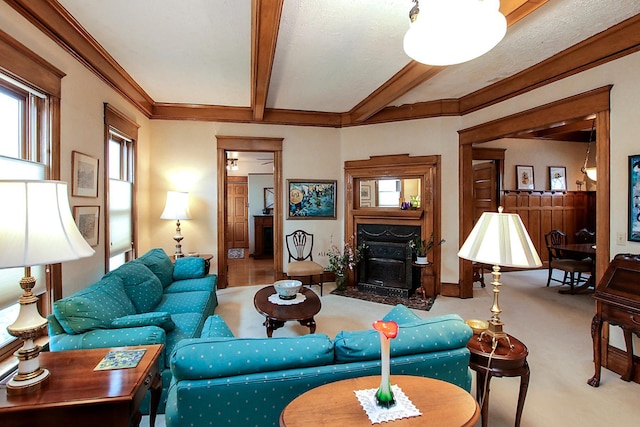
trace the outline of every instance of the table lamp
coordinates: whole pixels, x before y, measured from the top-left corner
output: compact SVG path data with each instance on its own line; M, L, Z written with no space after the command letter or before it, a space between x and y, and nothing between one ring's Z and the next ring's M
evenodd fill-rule
M167 194L166 204L164 210L161 215L161 219L169 219L176 220L176 232L173 238L177 242L175 248L176 248L174 256L176 258L180 258L184 256L181 249L181 242L183 238L180 227L180 220L190 219L192 218L189 210L189 197L187 192L168 191Z
M498 212L484 212L465 241L458 254L459 257L479 263L492 265L493 304L491 308L492 315L488 323L488 329L480 334L480 340L484 334L491 336L493 344L497 345L498 339L503 338L511 345L508 335L503 330L503 324L499 316L502 311L499 306L498 297L500 284L500 267L534 268L542 265L540 258L518 214L502 213L503 208L499 207Z
M6 328L10 334L24 341L23 345L15 354L18 359L18 372L7 384L7 393L11 395L26 393L37 390L49 378L50 372L39 365L39 354L42 348L33 341L47 325L47 320L39 314L37 306L38 298L32 291L37 281L31 274L31 266L53 264L90 256L94 253L77 228L70 210L66 183L57 181L15 181L1 180L0 185L0 196L4 202L0 207L0 268L24 267L25 275L19 283L24 292L19 301L20 307L18 317L15 322Z

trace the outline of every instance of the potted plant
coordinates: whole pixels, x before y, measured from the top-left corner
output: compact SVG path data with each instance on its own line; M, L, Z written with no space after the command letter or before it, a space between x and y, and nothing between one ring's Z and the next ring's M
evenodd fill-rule
M428 264L427 257L428 253L432 250L435 245L440 245L446 242L442 238L438 243L434 242L434 233L432 232L428 240L423 240L420 235L411 240L408 244L416 258L416 264Z
M329 251L329 270L335 272L336 278L336 285L338 290L343 290L346 288L347 274L347 270L353 270L362 257L362 251L365 247L362 245L356 247L353 243L353 236L349 242L345 243L343 250L340 250L336 245L332 245Z

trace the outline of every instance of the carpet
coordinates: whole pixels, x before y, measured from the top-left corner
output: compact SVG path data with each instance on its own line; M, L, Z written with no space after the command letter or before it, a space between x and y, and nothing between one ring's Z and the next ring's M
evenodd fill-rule
M347 297L378 303L394 306L398 304L402 304L410 308L420 310L429 311L432 307L435 301L435 297L430 297L425 301L421 294L415 293L407 299L405 298L389 296L383 296L370 293L361 292L357 288L349 287L344 290L340 290L336 289L330 294Z
M228 259L243 259L244 257L244 248L230 248L232 249L228 249Z

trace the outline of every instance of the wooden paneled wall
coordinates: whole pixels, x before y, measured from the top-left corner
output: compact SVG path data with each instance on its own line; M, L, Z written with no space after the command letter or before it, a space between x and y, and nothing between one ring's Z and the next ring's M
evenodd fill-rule
M568 237L568 243L573 243L574 234L583 227L595 232L595 192L575 191L560 192L542 191L513 191L507 190L502 193L501 202L505 212L519 214L544 264L549 260L544 235L554 229L558 229L566 233Z

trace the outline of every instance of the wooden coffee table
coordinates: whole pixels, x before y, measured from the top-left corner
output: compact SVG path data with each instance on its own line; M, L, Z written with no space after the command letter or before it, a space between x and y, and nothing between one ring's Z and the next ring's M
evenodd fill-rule
M369 376L338 381L321 386L308 391L299 396L287 405L281 414L279 421L281 427L333 426L364 427L371 427L371 423L354 392L358 390L378 388L380 384L380 376ZM391 385L397 384L421 413L421 416L399 419L382 425L404 426L455 427L475 425L480 416L480 409L473 396L461 388L445 381L416 376L391 375Z
M309 327L310 333L314 333L316 329L316 325L314 317L320 310L321 306L320 300L316 293L308 288L302 287L300 291L307 299L300 303L289 305L280 305L272 303L268 300L269 296L276 293L274 286L268 286L259 290L254 297L254 305L256 309L260 314L264 315L266 319L264 323L268 337L272 337L273 331L281 327L288 321L297 321L304 326Z
M30 393L7 396L5 385L0 385L0 425L5 426L45 426L49 427L74 425L95 427L104 426L138 426L141 418L139 407L147 391L152 390L150 425L153 426L162 388L158 365L163 345L150 345L137 347L108 348L54 352L41 352L40 357L40 365L51 372L48 383L39 390ZM94 371L95 367L109 351L113 350L145 348L146 352L135 368Z

